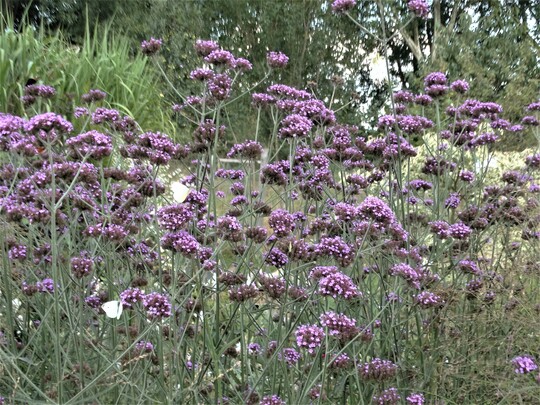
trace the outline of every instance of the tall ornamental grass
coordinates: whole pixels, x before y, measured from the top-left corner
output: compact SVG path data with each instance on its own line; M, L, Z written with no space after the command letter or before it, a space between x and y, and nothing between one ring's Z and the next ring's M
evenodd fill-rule
M513 169L494 175L492 147L500 139L529 131L538 134L540 101L528 105L522 123L509 123L497 102L467 99L468 82L435 71L425 77L425 92L416 95L405 89L392 94L389 112L379 117L376 135L367 137L351 124L339 122L334 111L314 93L271 81L276 70L286 68L289 58L280 52L267 53L268 83L255 93L246 83L252 63L206 39L194 43L202 64L190 77L200 85L200 93L183 97L174 110L193 129L191 142L177 145L165 133L149 131L123 112L100 106L106 94L96 89L84 95L71 120L55 112L40 111L28 116L0 115L0 194L1 246L0 389L3 403L343 404L534 404L538 397L538 326L539 152L533 151ZM242 96L251 96L254 116L268 115L273 123L269 144L262 146L259 126L253 128L253 139L234 145L225 156L238 161L238 167L224 167L217 152L231 130L222 121L230 104ZM161 41L153 38L142 43L142 52L151 58L160 50ZM168 186L161 180L173 162L183 174ZM335 0L333 11L344 14L354 1ZM52 89L38 84L32 90L38 100ZM420 0L408 2L414 14L423 15ZM422 147L412 147L411 138L422 139ZM269 161L261 158L266 147Z
M99 26L92 33L87 24L83 44L77 45L68 43L59 32L52 34L43 29L37 29L31 26L23 26L19 32L14 31L13 22L8 19L0 19L0 110L18 115L23 114L34 103L25 91L26 84L31 83L52 85L56 89L54 104L55 110L72 119L74 106L83 94L94 88L105 89L109 96L111 107L131 116L137 116L139 121L143 125L166 131L174 131L174 127L170 122L170 112L160 107L164 104L159 89L158 78L143 55L131 55L129 43L126 38L112 34L108 26ZM35 106L35 113L52 107ZM35 101L43 103L43 99Z

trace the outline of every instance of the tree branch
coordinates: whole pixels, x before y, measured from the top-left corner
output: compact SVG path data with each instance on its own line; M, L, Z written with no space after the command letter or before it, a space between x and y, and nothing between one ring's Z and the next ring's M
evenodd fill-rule
M414 41L414 40L405 29L401 28L399 30L403 38L416 59L421 62L424 58L424 56L421 49L420 44Z

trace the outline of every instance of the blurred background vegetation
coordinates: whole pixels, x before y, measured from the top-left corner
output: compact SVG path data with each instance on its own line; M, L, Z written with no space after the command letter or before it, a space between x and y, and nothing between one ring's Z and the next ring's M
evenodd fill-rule
M138 114L146 109L141 98L132 103L125 97L115 99L117 91L137 92L137 81L132 81L144 71L152 84L156 73L137 56L140 42L152 36L165 39L160 61L176 87L184 93L190 94L189 71L201 63L193 49L193 40L200 38L217 40L227 50L256 63L248 78L254 84L264 76L266 51L280 50L290 57L289 68L272 77L273 81L313 90L320 99L329 101L333 93L337 106L345 106L337 113L341 120L369 129L388 100L387 83L373 74L373 58L386 51L377 37L394 33L410 18L403 0L384 0L385 25L381 24L377 1L360 1L352 12L363 25L362 29L345 17L337 18L330 10L330 1L318 0L273 1L261 0L128 0L1 0L3 13L12 17L14 31L24 32L25 20L39 32L38 41L45 42L44 31L67 43L65 51L56 50L39 62L50 66L35 69L45 84L58 85L58 80L48 73L52 65L71 73L58 59L69 61L69 53L78 48L85 56L75 55L75 62L96 56L102 63L114 54L116 58L110 65L116 72L103 75L116 83L106 82L101 76L92 84L79 81L78 87L99 87L116 94L111 99ZM423 88L422 78L430 71L443 70L453 80L460 78L471 82L470 97L502 104L507 118L518 124L526 105L540 97L540 3L535 0L432 0L432 14L428 20L415 19L389 41L387 50L393 89L406 88L418 92ZM148 105L179 102L163 82L147 85ZM231 114L241 138L249 137L250 120L244 119L251 100L247 97ZM525 139L502 142L503 148L519 150L531 144ZM160 129L166 129L169 109L164 108L154 120ZM74 83L66 84L66 92L74 92ZM162 94L164 100L155 100Z

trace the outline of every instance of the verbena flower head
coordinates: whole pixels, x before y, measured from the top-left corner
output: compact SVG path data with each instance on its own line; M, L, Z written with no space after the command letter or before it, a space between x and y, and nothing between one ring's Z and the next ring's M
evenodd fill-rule
M255 160L260 159L263 153L263 148L261 144L255 141L248 140L240 144L235 144L230 150L227 154L227 158L232 158L238 156L250 160Z
M339 236L333 237L322 237L317 247L317 253L323 255L329 256L335 258L336 260L341 266L346 267L350 265L354 261L355 255L354 249Z
M269 53L268 51L266 58L268 66L275 69L285 68L287 66L289 59L284 53L280 52L278 52L270 51Z
M150 56L156 54L160 50L163 43L162 39L157 39L152 37L148 40L146 40L142 41L141 45L141 49L142 53L148 56Z
M431 105L433 101L432 97L427 94L420 94L416 96L415 97L415 101L414 99L415 104L423 106L427 106Z
M91 89L86 93L81 96L82 101L89 104L95 102L100 101L105 99L107 95L104 91L97 89Z
M9 249L8 254L8 258L13 261L17 261L17 260L21 261L27 258L27 247L24 245L20 244L16 244Z
M161 244L163 248L176 251L187 257L195 257L200 249L200 245L196 238L187 232L183 230L180 231L166 234L161 238Z
M538 102L534 102L528 105L526 109L528 111L540 111L540 101L536 101Z
M514 371L518 374L525 374L529 373L538 369L538 365L536 364L535 359L531 356L525 355L527 356L518 356L512 359L512 363L515 368Z
M359 328L356 325L356 320L352 319L348 317L342 313L338 314L332 311L330 311L325 313L320 317L321 325L328 328L329 334L337 338L342 341L349 341L356 337L360 332Z
M397 389L392 387L383 391L379 395L374 395L372 399L374 404L381 405L394 405L398 404L401 399L400 395L398 393Z
M387 204L379 198L371 196L367 196L358 207L358 211L361 218L381 223L387 225L396 220L395 214Z
M299 347L307 349L308 353L314 354L317 348L321 346L324 340L325 336L324 329L316 325L302 325L297 328L295 334L296 338L296 342Z
M384 360L379 358L375 358L369 362L359 365L358 368L359 373L362 378L368 380L374 380L380 382L389 379L393 378L397 372L398 366L389 360Z
M463 80L457 80L453 82L452 82L450 86L450 87L453 91L457 93L462 94L466 93L469 89L469 83Z
M393 94L394 100L395 102L400 103L409 103L414 102L414 94L407 90L402 90L398 91Z
M274 232L277 237L283 237L289 235L295 228L295 221L293 215L287 211L282 209L278 209L273 211L269 218L268 223Z
M136 354L149 353L150 353L154 350L154 346L151 342L145 341L141 341L137 342L134 349Z
M216 74L208 79L207 87L210 94L215 100L221 101L225 100L229 98L231 91L232 79L228 74L222 73L224 74Z
M251 71L253 68L253 66L249 60L242 58L238 58L234 59L233 64L234 69L238 71L243 72Z
M209 55L212 51L219 50L220 46L215 42L210 40L206 40L198 39L195 43L195 49L197 53L201 56L205 57Z
M273 394L275 395L267 396L263 397L259 403L259 405L284 405L287 403L279 397L280 396Z
M234 67L234 63L235 59L234 55L230 52L222 49L218 49L212 51L204 58L205 62L218 66L225 65L230 67Z
M115 123L121 120L121 115L117 110L104 108L99 106L92 114L92 124L99 124L105 122Z
M257 287L253 284L243 284L229 290L229 300L239 302L244 302L249 299L257 297L259 291Z
M45 113L34 116L29 121L24 123L24 130L28 132L36 133L40 133L40 131L49 131L56 130L61 132L70 133L73 129L73 125L68 121L61 116L52 112L48 112L50 113Z
M82 252L82 255L79 257L75 257L71 258L71 270L73 274L74 274L76 278L81 278L91 273L93 269L93 265L94 261L88 256L87 252Z
M440 307L444 304L444 300L436 294L429 291L423 291L415 296L415 300L418 305L423 308L436 308Z
M319 280L319 286L318 293L323 296L331 296L334 298L340 297L346 299L352 299L361 296L361 294L350 277L341 272L337 271L327 275Z
M172 231L177 231L185 228L188 223L193 219L195 215L192 206L189 204L177 204L175 205L167 206L160 209L157 215L160 226L164 229Z
M281 127L278 133L281 138L302 138L308 135L313 125L312 121L299 114L293 114L284 118L281 122Z
M419 393L413 393L406 397L406 401L407 405L424 405L425 403L425 399L423 395Z
M445 74L441 72L433 72L431 73L430 73L425 77L424 82L425 86L440 85L446 85L447 81L447 78Z
M429 6L425 0L409 0L407 4L408 7L411 12L417 16L423 18L427 17L429 13Z
M95 159L100 159L109 156L112 152L113 146L111 137L92 129L91 131L78 135L67 140L66 142L71 156L79 158L89 157Z
M285 293L287 288L285 280L281 278L270 276L263 273L260 273L257 278L258 283L261 285L261 289L267 293L269 297L273 299L277 299L281 297Z
M539 126L540 124L540 122L536 117L532 116L526 116L522 118L521 123L522 125L531 126Z
M332 3L331 7L333 12L337 14L345 13L346 12L352 9L356 6L356 0L336 0Z
M133 308L133 305L139 302L142 302L145 297L144 293L138 288L129 288L120 293L120 300L124 308L125 309L129 309Z
M48 98L52 98L56 93L55 87L39 84L32 84L34 85L29 85L24 88L24 92L26 96Z
M289 367L293 366L298 363L301 357L301 355L299 352L292 348L285 348L280 352L282 353L278 353L278 359L282 361L285 361Z
M198 68L190 72L190 79L198 81L206 81L214 77L215 73L213 70L209 69L202 68Z
M282 268L287 264L289 260L288 257L283 251L276 247L274 247L265 255L264 259L265 263L274 266L278 268Z
M148 294L143 297L143 305L147 312L149 319L159 319L171 316L171 304L168 297L166 295L155 292Z
M332 356L331 359L329 366L330 368L335 370L340 369L347 369L351 366L352 362L348 354L346 353L341 353L341 354Z

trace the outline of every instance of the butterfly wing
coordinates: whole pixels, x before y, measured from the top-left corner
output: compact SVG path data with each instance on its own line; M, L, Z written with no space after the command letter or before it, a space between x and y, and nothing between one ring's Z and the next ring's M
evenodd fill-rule
M186 199L191 190L188 187L183 184L179 182L175 182L171 184L171 188L173 193L173 197L176 202L179 203L183 203Z
M120 319L120 317L123 311L123 307L121 302L119 301L110 301L105 303L101 306L107 317L112 318Z

